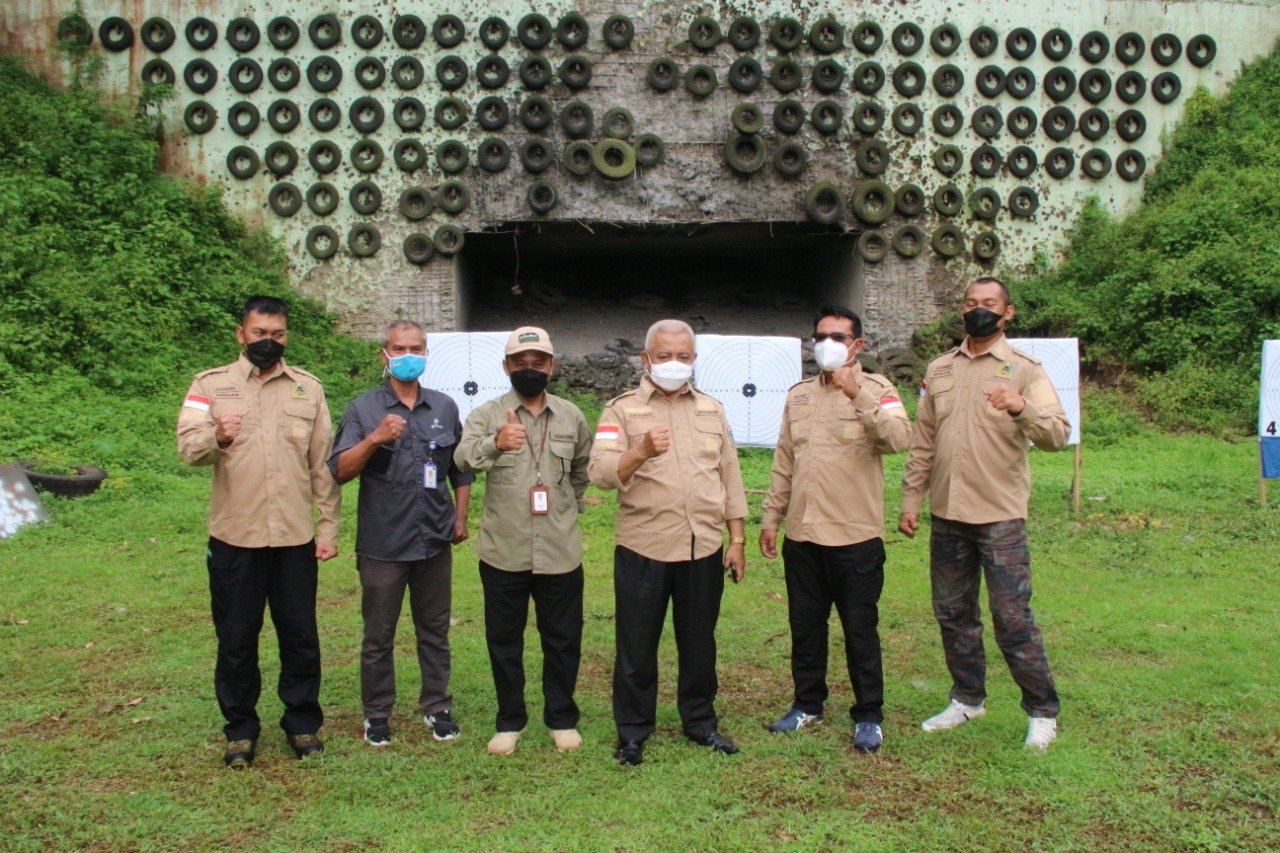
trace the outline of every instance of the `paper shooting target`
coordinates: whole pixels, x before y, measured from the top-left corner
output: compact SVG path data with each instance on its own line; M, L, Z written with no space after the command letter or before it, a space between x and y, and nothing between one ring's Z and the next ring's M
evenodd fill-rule
M1080 428L1081 420L1078 341L1074 338L1047 339L1008 339L1009 344L1039 359L1056 391L1069 420L1071 428L1068 444L1077 446L1080 442Z
M700 335L696 338L695 385L701 391L722 402L737 446L775 447L780 429L782 415L788 389L801 379L801 346L799 338L779 337Z
M428 335L428 352L426 369L420 381L423 386L445 393L456 402L462 421L476 408L510 389L510 381L503 368L506 342L510 332L454 333L433 333Z
M1259 436L1265 438L1280 438L1280 340L1268 340L1263 343L1259 424Z

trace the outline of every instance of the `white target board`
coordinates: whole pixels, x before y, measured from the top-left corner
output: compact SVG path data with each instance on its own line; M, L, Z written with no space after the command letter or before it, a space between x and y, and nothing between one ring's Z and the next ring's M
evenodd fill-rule
M1077 446L1080 442L1080 430L1081 418L1078 339L1073 338L1055 339L1008 339L1009 344L1039 359L1056 391L1069 420L1071 428L1068 444Z
M460 418L464 421L474 409L511 389L510 381L503 368L506 342L510 336L510 332L474 332L470 333L435 333L428 335L428 353L426 369L420 380L422 386L445 393L453 399L459 408Z
M17 464L0 466L0 539L8 538L14 535L21 527L46 520L46 515L44 507L21 466Z
M1263 342L1258 430L1260 441L1262 476L1266 479L1280 479L1280 340L1270 340Z
M798 338L741 336L697 335L694 383L699 390L714 397L722 403L737 446L776 447L787 392L801 377L801 343Z

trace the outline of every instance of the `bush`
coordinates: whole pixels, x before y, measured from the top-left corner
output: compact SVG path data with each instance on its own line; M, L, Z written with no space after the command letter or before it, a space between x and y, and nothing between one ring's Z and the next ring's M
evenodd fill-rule
M1023 328L1035 334L1080 337L1086 364L1095 367L1119 364L1142 375L1142 399L1157 422L1169 428L1214 429L1210 424L1246 425L1254 415L1256 395L1221 392L1255 386L1261 341L1280 336L1280 194L1275 191L1280 159L1280 46L1245 68L1228 93L1218 100L1198 91L1189 104L1186 121L1172 133L1167 151L1148 184L1142 207L1130 216L1114 220L1093 201L1083 211L1069 239L1065 260L1059 267L1015 284ZM1214 378L1231 380L1220 387L1215 413L1195 389Z

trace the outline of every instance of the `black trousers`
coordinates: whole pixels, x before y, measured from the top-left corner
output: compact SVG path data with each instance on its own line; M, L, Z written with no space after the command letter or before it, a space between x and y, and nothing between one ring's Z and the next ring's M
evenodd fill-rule
M210 584L212 616L218 642L215 682L216 697L226 722L224 729L227 740L256 739L262 726L255 707L261 691L258 645L264 618L264 607L269 605L279 645L280 670L277 693L286 708L279 724L289 734L317 733L324 720L318 699L321 679L321 660L316 618L316 599L318 572L314 541L294 547L243 548L209 537L207 560Z
M549 729L576 729L579 719L579 710L574 697L581 656L584 576L582 565L565 574L540 574L503 571L480 560L479 565L484 595L486 637L497 699L496 731L522 731L529 721L524 697L525 679L523 652L529 600L533 600L543 656L542 682L544 701L543 721Z
M878 632L878 603L884 583L885 552L883 539L877 538L846 546L828 546L786 539L782 548L792 643L792 671L795 688L795 706L808 713L821 714L829 692L826 680L828 661L828 624L833 604L843 627L847 667L856 701L850 712L854 722L881 722L884 690L881 648Z
M703 559L667 563L649 559L622 546L615 546L615 610L616 654L613 687L613 712L620 739L644 741L655 729L658 675L658 649L669 599L673 606L673 624L678 658L677 707L685 733L701 739L717 729L714 701L718 690L715 633L724 586L723 552L719 550Z

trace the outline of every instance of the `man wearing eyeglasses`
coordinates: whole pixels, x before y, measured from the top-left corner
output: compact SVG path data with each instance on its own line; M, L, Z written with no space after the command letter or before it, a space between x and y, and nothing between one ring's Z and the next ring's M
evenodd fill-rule
M883 376L863 371L857 357L865 345L860 317L844 307L820 308L813 337L815 359L822 371L817 377L798 383L789 390L773 464L770 487L763 506L759 547L765 558L776 559L779 524L786 518L786 534L782 549L792 643L793 706L769 727L774 733L793 732L821 721L827 696L828 620L834 604L844 630L847 666L856 701L850 711L854 724L854 748L861 752L875 752L882 743L883 674L878 630L878 604L884 581L883 455L904 451L911 438L911 425L895 385Z

